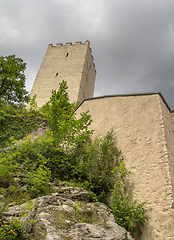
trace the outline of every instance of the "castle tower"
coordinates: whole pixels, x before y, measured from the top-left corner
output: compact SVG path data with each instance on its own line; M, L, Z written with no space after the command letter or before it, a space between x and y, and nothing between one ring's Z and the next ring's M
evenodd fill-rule
M81 103L85 98L89 98L93 97L93 95L95 80L96 73L95 69L95 65L93 61L93 57L91 54L90 42L86 41L85 43L77 42L74 44L70 43L66 43L66 45L58 44L54 47L51 43L49 45L44 58L37 75L33 86L30 95L31 99L35 93L37 95L36 100L39 107L46 103L51 97L52 91L59 88L59 83L63 80L67 81L68 87L68 92L71 103L72 102L80 101Z

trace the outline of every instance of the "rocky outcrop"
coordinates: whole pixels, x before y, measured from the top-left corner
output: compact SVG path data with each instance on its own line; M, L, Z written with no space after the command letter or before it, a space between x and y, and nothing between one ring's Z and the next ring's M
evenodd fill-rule
M28 214L24 215L20 220L25 222L33 220L37 220L35 224L32 227L31 224L27 225L27 229L25 235L24 233L23 239L27 239L30 235L31 240L37 239L50 240L94 240L127 240L133 240L129 233L127 233L125 229L121 227L116 223L113 215L106 205L98 202L90 202L91 196L88 192L83 189L76 187L62 187L56 189L57 192L52 195L40 197L33 200L33 205ZM19 217L21 216L22 212L26 207L28 203L23 204L9 207L8 212L4 212L3 219L3 224L8 224L8 220L14 216Z

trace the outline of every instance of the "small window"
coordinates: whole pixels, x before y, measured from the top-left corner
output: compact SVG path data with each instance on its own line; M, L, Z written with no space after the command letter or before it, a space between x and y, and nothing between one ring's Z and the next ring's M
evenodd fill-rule
M66 57L68 57L69 53L68 54L67 52Z
M58 76L58 73L56 73L56 76Z

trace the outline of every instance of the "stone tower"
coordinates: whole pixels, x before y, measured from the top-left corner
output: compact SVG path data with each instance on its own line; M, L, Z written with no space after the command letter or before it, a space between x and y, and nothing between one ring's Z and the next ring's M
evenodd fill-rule
M66 43L66 45L58 44L54 47L51 43L49 45L44 58L37 75L33 86L30 95L31 99L35 93L37 95L36 100L39 107L46 103L50 98L53 89L59 89L59 83L63 80L67 81L68 87L68 92L71 103L72 102L80 101L81 103L85 98L89 98L93 97L93 95L95 80L96 73L95 69L95 65L93 61L93 57L91 53L90 42L86 41L85 43L77 42L74 44L70 43Z

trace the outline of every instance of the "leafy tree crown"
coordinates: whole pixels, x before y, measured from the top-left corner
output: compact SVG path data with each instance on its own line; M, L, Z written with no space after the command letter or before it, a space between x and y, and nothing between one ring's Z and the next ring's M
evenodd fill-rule
M17 57L14 55L4 56L6 57L1 56L0 59L0 102L3 102L9 104L11 103L16 105L17 104L25 103L29 101L29 98L28 93L25 89L25 77L24 72L26 68L26 63L24 63L22 59Z

